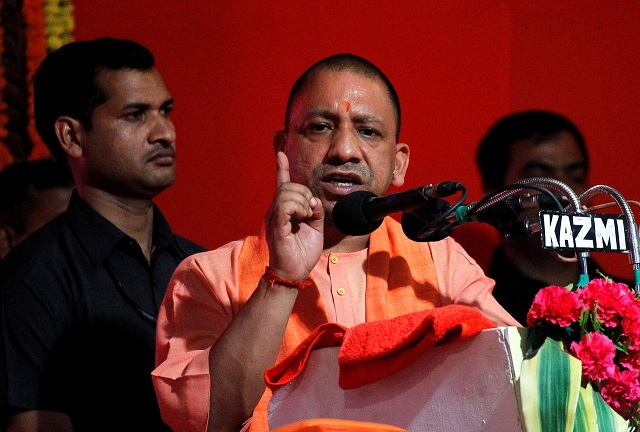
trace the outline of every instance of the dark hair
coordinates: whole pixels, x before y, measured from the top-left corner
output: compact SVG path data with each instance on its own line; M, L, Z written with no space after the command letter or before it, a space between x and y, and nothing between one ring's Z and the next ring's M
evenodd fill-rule
M476 155L476 162L480 171L485 189L494 190L504 185L507 170L511 162L510 157L510 148L516 142L524 140L531 141L536 144L547 141L558 136L561 132L568 132L574 137L584 157L587 171L589 167L589 157L583 136L575 124L562 115L552 112L540 110L528 110L514 113L501 118L490 128L480 143Z
M348 70L357 74L371 78L380 80L386 88L392 104L395 116L396 124L396 141L399 137L400 131L401 113L400 102L397 92L388 78L379 68L369 61L357 55L345 53L346 54L337 54L323 59L315 63L311 66L296 80L291 89L288 100L285 115L285 130L289 129L290 112L293 101L303 89L315 72L326 70L337 71Z
M34 115L37 130L54 158L61 161L66 161L66 155L59 143L54 130L54 125L59 116L68 116L78 120L86 129L91 130L91 120L94 109L107 100L108 96L100 86L98 76L101 71L107 70L112 71L126 69L146 71L153 68L155 61L151 52L145 47L133 41L106 37L88 41L71 42L48 54L38 68L33 78L34 100Z
M73 178L66 162L59 162L53 159L40 159L13 163L0 171L0 218L19 232L24 232L24 219L19 207L28 200L30 195L30 188L40 191L56 188L74 186Z

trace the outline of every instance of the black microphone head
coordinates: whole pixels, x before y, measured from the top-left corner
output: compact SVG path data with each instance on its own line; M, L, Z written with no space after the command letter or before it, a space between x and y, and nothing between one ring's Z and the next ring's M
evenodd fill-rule
M382 224L382 220L371 220L364 214L365 204L377 196L373 192L361 190L349 194L338 199L332 211L332 219L335 226L341 231L346 234L355 236L368 234L376 230Z

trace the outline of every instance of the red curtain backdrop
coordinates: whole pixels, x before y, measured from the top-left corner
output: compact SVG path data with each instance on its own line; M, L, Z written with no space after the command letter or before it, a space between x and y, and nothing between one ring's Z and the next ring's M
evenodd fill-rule
M576 122L585 135L593 159L592 184L606 184L620 191L628 200L639 199L636 170L640 157L637 142L640 88L637 83L640 54L640 8L634 0L605 3L598 1L511 1L499 0L446 2L415 0L396 2L360 0L232 2L180 0L76 0L74 39L81 40L105 35L132 38L150 47L157 57L158 67L176 101L174 117L178 133L178 177L175 185L159 196L157 201L176 230L212 249L258 229L273 193L275 162L271 142L274 131L282 127L284 109L290 86L303 69L324 56L340 52L350 52L364 56L382 68L398 88L403 108L402 140L411 145L411 160L406 188L447 180L461 181L469 190L469 202L483 196L474 160L476 145L491 123L513 110L539 108L559 111ZM627 254L601 254L611 273L632 277Z

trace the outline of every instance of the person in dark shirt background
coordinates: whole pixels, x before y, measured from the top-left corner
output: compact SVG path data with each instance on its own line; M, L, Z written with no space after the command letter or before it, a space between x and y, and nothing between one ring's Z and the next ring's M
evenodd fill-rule
M169 431L161 420L150 376L154 363L157 312L174 269L186 257L205 249L174 233L152 199L174 183L176 166L176 135L170 115L174 103L148 49L133 41L105 38L90 41L72 42L49 54L38 68L34 81L36 127L55 159L69 164L76 186L66 211L15 247L0 264L0 324L4 344L0 359L2 402L2 419L9 431Z
M4 258L8 252L27 237L66 209L74 186L73 178L66 163L60 163L53 159L41 159L14 163L0 170L0 259Z
M488 131L479 144L476 160L480 171L485 192L490 193L501 187L523 179L535 177L550 177L566 184L579 196L589 188L589 156L583 135L574 123L561 114L540 110L529 110L510 114L498 120ZM540 289L550 285L565 286L578 283L581 271L579 262L568 262L560 260L547 250L542 249L540 237L536 234L530 237L509 241L503 240L493 253L487 275L497 282L492 294L506 310L522 324L526 326L526 316L536 294ZM601 270L593 259L588 258L589 278L601 277L596 270Z

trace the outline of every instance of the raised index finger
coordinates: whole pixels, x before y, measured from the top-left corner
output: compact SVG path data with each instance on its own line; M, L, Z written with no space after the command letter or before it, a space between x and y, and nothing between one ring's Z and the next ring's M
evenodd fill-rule
M276 177L276 188L279 188L282 184L290 182L289 165L288 158L284 152L279 151L277 154Z

